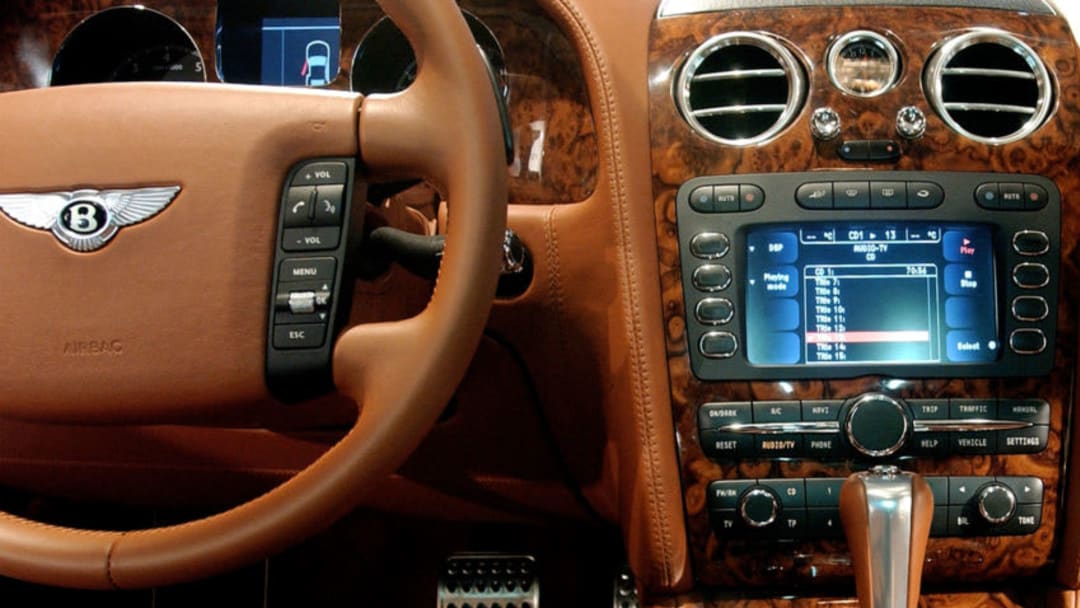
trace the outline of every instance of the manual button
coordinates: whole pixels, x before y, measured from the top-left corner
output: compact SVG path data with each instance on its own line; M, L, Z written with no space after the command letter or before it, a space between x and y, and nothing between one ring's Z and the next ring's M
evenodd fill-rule
M312 349L321 347L325 338L326 326L322 324L305 324L301 325L283 325L275 326L273 342L275 348L284 350L303 349Z

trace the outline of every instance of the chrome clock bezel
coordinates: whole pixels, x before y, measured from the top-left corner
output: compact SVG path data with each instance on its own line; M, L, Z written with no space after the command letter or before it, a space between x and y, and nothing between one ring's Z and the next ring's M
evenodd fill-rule
M898 49L886 36L870 30L854 30L843 35L836 39L830 46L826 56L826 69L832 84L845 93L854 96L864 98L871 98L881 96L894 88L900 79L901 67L901 61ZM870 42L885 53L891 69L887 81L875 91L865 92L854 89L837 74L837 65L843 50L856 43Z

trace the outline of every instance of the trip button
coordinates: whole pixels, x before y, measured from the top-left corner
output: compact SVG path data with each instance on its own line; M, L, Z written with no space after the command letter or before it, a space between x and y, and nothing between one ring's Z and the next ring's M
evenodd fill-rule
M343 200L343 186L319 186L316 190L314 220L315 225L322 226L341 226L342 222Z
M796 200L799 206L809 209L829 209L833 208L833 185L830 183L820 182L818 183L807 183L800 186L796 192Z
M907 207L906 185L902 182L871 182L871 208L894 209L902 209Z
M992 210L997 210L1002 208L999 191L998 184L994 183L985 183L978 186L975 192L975 199L977 204L981 207Z
M312 349L321 347L325 338L326 326L322 324L304 324L300 325L283 325L275 326L273 343L275 348L284 350L305 349Z
M1016 265L1013 271L1013 281L1019 287L1026 289L1036 289L1044 287L1048 284L1050 278L1048 269L1044 264L1038 263L1025 262Z
M337 248L340 240L340 228L334 227L315 227L311 228L287 228L283 231L282 248L289 252L331 250Z
M1045 232L1034 230L1023 230L1016 233L1012 240L1013 249L1020 255L1029 256L1037 256L1045 254L1050 250L1050 243L1049 238Z
M862 209L870 207L870 194L868 182L836 182L834 188L834 207L838 209Z
M1042 330L1038 329L1025 328L1014 330L1009 339L1010 347L1015 353L1023 355L1033 355L1041 353L1046 350L1047 344L1047 339Z
M1038 296L1018 296L1013 300L1011 308L1012 314L1014 318L1020 321L1031 322L1041 321L1047 317L1049 313L1048 304L1044 297Z
M337 261L333 258L327 257L325 258L293 258L282 261L279 276L279 280L283 282L304 281L333 281Z
M945 398L939 399L911 399L907 400L915 420L943 420L949 418L949 401Z
M941 205L944 200L944 190L940 185L930 182L912 182L907 184L907 198L908 208L913 209L924 209L935 208Z
M311 187L290 187L286 194L284 223L285 227L300 227L312 225L315 211L314 204L315 189Z
M316 162L307 164L300 168L293 177L292 186L313 186L333 184L346 184L347 168L344 162Z

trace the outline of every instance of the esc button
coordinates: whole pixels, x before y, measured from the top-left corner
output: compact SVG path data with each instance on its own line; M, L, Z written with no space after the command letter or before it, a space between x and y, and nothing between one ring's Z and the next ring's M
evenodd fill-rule
M299 325L280 325L274 327L274 347L281 350L312 349L321 347L325 339L326 326L322 324L303 324Z

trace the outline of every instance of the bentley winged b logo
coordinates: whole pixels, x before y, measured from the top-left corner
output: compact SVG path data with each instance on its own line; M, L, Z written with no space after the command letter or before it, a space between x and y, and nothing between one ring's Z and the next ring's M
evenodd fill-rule
M121 228L139 223L157 214L173 201L181 188L177 186L132 189L98 190L85 189L69 192L0 195L0 210L14 221L29 227L52 232L59 241L74 251L86 253L99 249L109 242Z

